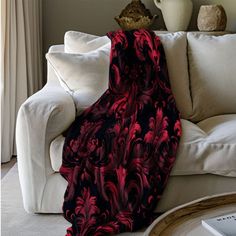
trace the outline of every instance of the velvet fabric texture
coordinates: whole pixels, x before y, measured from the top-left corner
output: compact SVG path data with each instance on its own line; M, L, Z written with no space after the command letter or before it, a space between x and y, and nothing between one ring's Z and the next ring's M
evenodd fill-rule
M181 127L179 115L170 87L164 51L158 36L147 30L142 29L131 31L119 31L107 33L111 41L110 67L109 76L109 88L100 99L78 116L67 132L63 152L63 162L59 172L68 182L63 207L64 217L73 224L67 231L67 235L111 235L127 231L135 231L149 224L153 218L153 212L161 196L174 163L181 133Z

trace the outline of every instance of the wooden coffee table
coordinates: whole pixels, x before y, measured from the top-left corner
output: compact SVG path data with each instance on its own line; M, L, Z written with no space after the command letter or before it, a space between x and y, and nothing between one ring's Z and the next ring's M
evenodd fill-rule
M228 214L236 212L236 192L228 193L206 197L199 199L183 205L177 207L165 213L156 219L147 229L144 234L144 236L212 236L212 234L205 229L201 224L201 220L204 219L214 217L221 215Z

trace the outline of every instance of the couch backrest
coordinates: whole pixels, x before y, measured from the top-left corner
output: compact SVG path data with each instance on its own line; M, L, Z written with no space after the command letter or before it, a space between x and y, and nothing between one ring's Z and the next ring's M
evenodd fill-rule
M186 54L187 56L187 35L185 32L167 33L156 31L155 33L159 36L163 44L166 56L169 74L172 89L176 102L181 114L181 117L187 119L191 116L192 112L192 107L189 87L188 64ZM73 31L69 31L65 33L64 44L64 48L66 53L85 53L100 48L104 45L111 41L105 36L101 37L88 34L80 32ZM55 78L55 74L52 69L48 64L48 73L49 77ZM55 46L50 48L49 52L53 52L62 50L62 48ZM52 79L48 78L49 82Z
M189 67L190 89L193 108L190 120L196 122L213 116L225 114L236 114L236 34L229 34L218 36L208 35L196 33L187 33L188 45L188 61Z
M212 116L231 113L236 113L236 94L235 90L236 86L236 34L232 34L217 36L209 35L205 33L181 32L172 33L156 31L155 33L160 37L165 51L172 90L175 98L177 106L180 111L182 118L197 122ZM106 36L100 37L86 34L80 32L70 31L65 34L65 53L78 53L90 50L107 44L107 40ZM50 81L55 80L56 76L53 70L49 65L48 80ZM63 46L53 46L49 51L64 51Z

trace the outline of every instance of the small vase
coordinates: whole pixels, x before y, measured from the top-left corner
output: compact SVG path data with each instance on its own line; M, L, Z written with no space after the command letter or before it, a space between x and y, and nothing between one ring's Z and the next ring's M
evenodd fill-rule
M201 31L224 31L226 27L227 21L227 16L225 11L222 5L204 5L200 7L200 8L197 21L198 29Z
M193 6L193 4L191 0L154 0L155 5L162 11L163 18L168 31L183 31L187 30L192 14Z

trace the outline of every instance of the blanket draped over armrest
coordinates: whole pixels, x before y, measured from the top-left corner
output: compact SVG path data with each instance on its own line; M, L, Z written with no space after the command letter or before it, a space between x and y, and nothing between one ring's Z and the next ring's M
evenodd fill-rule
M63 151L63 163L60 169L61 175L69 182L64 198L63 211L65 217L73 226L67 229L67 235L85 236L110 235L127 231L134 231L149 224L157 203L161 196L174 163L181 133L180 117L170 88L164 51L158 36L149 30L139 29L141 30L109 32L108 36L111 40L111 46L109 80L109 87L99 100L77 117L67 133Z

